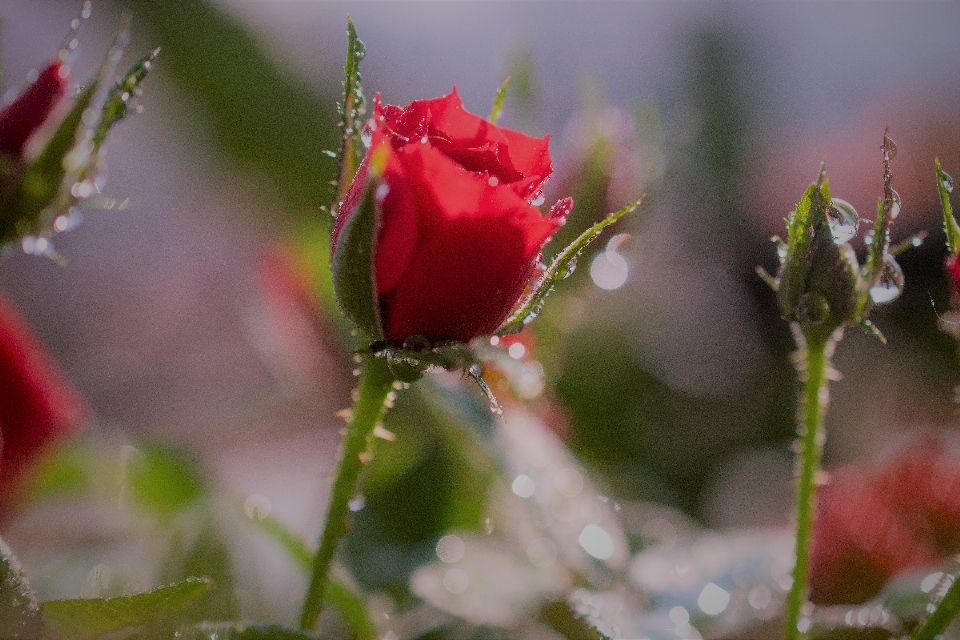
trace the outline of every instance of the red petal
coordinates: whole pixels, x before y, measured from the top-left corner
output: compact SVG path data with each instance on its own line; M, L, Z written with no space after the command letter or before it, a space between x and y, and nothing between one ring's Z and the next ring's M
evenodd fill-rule
M16 156L21 157L25 146L31 135L44 124L59 101L65 93L69 74L69 66L64 65L60 60L55 60L44 69L33 83L12 103L0 113L0 151Z

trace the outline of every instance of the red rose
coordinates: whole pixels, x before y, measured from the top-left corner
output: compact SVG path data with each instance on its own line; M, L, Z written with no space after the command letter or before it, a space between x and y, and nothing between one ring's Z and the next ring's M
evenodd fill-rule
M960 552L960 460L944 453L943 443L932 440L921 443L909 454L869 469L852 468L836 473L833 480L819 492L810 566L810 601L820 605L859 604L876 596L891 577L900 572L935 565L941 560Z
M88 414L87 405L59 371L29 327L10 303L0 297L0 438L0 494L8 492L19 473L50 443L76 428Z
M533 205L553 169L548 149L549 136L540 140L493 124L465 110L455 88L449 95L436 99L415 101L404 108L381 104L377 95L374 116L365 126L370 135L369 148L341 206L333 234L333 250L336 255L342 229L358 209L368 188L371 159L376 156L379 172L373 191L376 195L378 222L374 246L373 275L383 337L389 344L400 345L410 336L421 335L432 341L464 341L495 332L517 304L531 278L543 246L573 205L569 198L558 203L546 217Z
M9 105L0 112L0 152L21 158L27 142L33 133L44 124L65 93L68 82L70 67L57 59L40 72L36 80L29 86Z

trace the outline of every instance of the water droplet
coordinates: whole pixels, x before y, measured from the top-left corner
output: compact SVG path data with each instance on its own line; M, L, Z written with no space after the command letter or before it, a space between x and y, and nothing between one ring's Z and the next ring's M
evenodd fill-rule
M557 278L562 280L569 278L573 274L576 269L577 265L577 257L573 257L566 265L561 266L557 273Z
M884 257L884 263L882 272L878 281L870 290L870 294L872 301L879 304L891 301L898 297L904 288L904 275L901 268L892 255L886 254Z
M494 530L494 526L491 518L487 517L484 521L484 532L488 535L492 535Z
M892 202L890 207L890 211L891 219L894 219L898 216L901 209L901 198L899 194L896 190L891 189L892 195Z
M469 576L465 571L459 568L451 568L445 575L443 579L443 585L451 594L458 595L464 593L467 589L469 585Z
M491 336L489 343L491 346L496 346L498 345L500 341L500 337L495 335L496 336Z
M894 140L888 137L886 139L886 149L888 153L888 158L891 160L895 158L898 152L898 147Z
M436 546L436 553L439 559L445 563L455 563L461 559L465 553L465 543L459 536L453 535L446 535L439 540Z
M717 615L723 612L729 603L731 598L730 593L714 583L710 582L705 586L698 597L697 601L698 605L703 612L708 615Z
M952 193L954 186L953 179L945 172L941 171L941 177L942 175L941 184L942 188L949 193Z
M375 131L376 127L375 123L372 121L368 121L364 126L361 131L360 137L362 142L365 147L369 148L372 143L372 139L373 131Z
M534 494L536 487L535 482L527 474L519 474L514 480L511 486L511 488L514 494L522 498L529 498Z
M849 203L838 198L833 198L826 212L827 220L831 233L836 244L842 244L849 241L856 235L859 225L859 217L854 207Z
M323 152L322 153L329 157L333 159L338 159L338 153L332 150L323 150Z
M769 588L765 585L762 584L752 588L748 595L748 602L753 609L761 610L765 609L772 602L772 595Z
M351 512L358 512L364 508L365 504L365 499L363 495L358 494L352 498L348 502L348 507Z
M376 200L382 201L388 195L389 191L389 187L386 183L382 183L377 186L375 193Z
M420 143L423 144L427 144L428 142L428 138L427 136L423 136L420 140Z
M589 555L600 560L607 560L613 556L615 550L614 543L609 533L599 526L595 524L587 524L581 532L578 538L579 543Z
M542 206L545 201L545 195L541 192L534 197L531 201L531 205L537 207Z
M521 343L517 342L510 345L508 349L508 355L513 359L517 360L522 359L526 352L526 347Z
M499 179L495 176L491 176L488 178L488 182L489 186L494 187L498 185L499 183Z
M431 349L432 345L429 339L421 335L414 335L409 337L403 342L403 350L418 352L427 351Z
M624 258L618 253L614 251L606 251L597 255L592 262L590 268L590 276L596 286L605 290L617 290L625 284L629 275L629 266Z

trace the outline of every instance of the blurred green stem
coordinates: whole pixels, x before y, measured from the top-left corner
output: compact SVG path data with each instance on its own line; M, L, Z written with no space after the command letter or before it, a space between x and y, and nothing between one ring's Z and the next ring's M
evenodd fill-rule
M803 381L802 396L803 409L799 429L800 441L799 460L799 472L796 489L796 535L795 564L791 589L787 597L784 640L797 640L804 635L799 628L801 611L808 597L809 551L816 497L817 476L824 439L822 431L828 398L827 370L830 365L829 358L836 343L836 337L807 334L802 341L798 340L801 352L798 365L798 371Z
M934 612L928 618L914 636L915 640L934 640L942 635L947 627L960 612L960 579L955 578L949 587L946 593Z
M370 439L386 410L386 400L392 389L394 380L385 359L365 355L361 364L362 370L358 392L343 444L324 527L317 551L313 558L311 582L304 602L300 624L302 630L314 630L322 608L331 564L340 541L347 532L347 517L349 513L349 503L355 494L359 476L363 468Z

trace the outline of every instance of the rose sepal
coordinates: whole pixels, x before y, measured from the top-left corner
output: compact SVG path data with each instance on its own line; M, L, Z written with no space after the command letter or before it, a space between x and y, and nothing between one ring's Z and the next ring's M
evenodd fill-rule
M604 229L635 209L643 202L645 195L610 214L584 231L572 242L559 253L534 286L533 290L511 314L496 333L500 336L518 333L541 313L544 302L558 282L568 277L575 268L577 258L587 246L601 234ZM561 209L565 202L571 199L559 201L553 210Z
M126 116L130 105L138 95L139 89L160 49L155 49L133 65L110 89L98 107L95 101L100 89L114 73L116 61L122 53L129 35L125 21L116 34L95 78L74 100L74 104L34 158L21 162L6 163L3 167L3 183L0 189L0 246L28 235L48 233L56 216L64 213L79 200L99 192L99 185L83 184L96 171L103 144L111 128Z
M953 179L944 171L938 158L935 158L935 166L939 197L941 201L944 218L944 227L947 247L951 257L955 259L960 253L960 227L954 215L950 201L950 195L953 189Z

